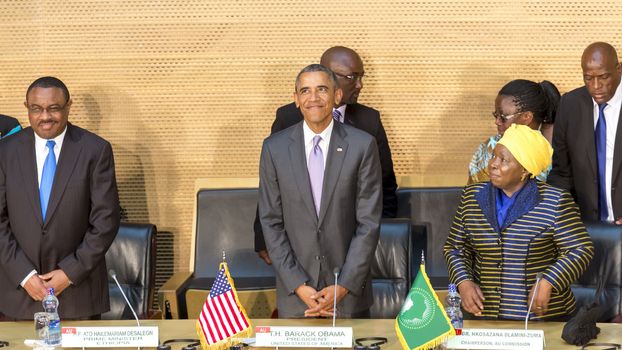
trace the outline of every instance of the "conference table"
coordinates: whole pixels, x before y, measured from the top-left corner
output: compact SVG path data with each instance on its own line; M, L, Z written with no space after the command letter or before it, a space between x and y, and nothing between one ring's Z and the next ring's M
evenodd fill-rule
M394 319L372 319L368 320L359 319L355 320L337 320L337 326L353 327L354 338L377 336L388 338L388 343L380 347L384 350L395 349L401 349L394 327ZM145 326L159 326L160 341L175 338L196 338L195 320L145 320L140 323ZM0 339L10 342L9 349L31 349L24 344L24 339L33 338L34 328L33 322L0 322ZM579 347L566 344L561 338L561 333L564 323L546 322L531 322L529 329L544 329L546 344L546 349L578 349ZM252 326L332 326L332 320L328 319L285 320L279 319L257 319L252 321ZM598 342L613 342L618 343L622 342L622 324L604 324L598 324L601 332L597 339ZM521 322L495 321L465 321L465 328L492 328L521 329L525 325ZM123 320L124 321L63 321L61 326L135 326L136 322ZM185 343L173 345L172 349L180 349Z

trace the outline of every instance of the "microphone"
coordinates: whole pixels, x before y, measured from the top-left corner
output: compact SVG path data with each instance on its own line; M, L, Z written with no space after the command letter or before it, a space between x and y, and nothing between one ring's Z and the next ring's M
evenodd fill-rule
M334 294L333 311L333 322L332 326L335 327L336 317L337 310L336 307L337 299L336 301L337 291L338 277L340 270L338 267L335 267L333 271L335 278Z
M543 276L542 272L538 272L536 276L535 286L534 289L529 305L527 313L525 317L525 330L529 329L528 328L528 323L529 317L535 296L537 292L539 283Z
M109 269L111 270L108 270L109 275L116 283L125 301L127 306L130 308L137 323L138 327L140 327L140 323L136 313L134 309L130 303L120 284L117 279L116 274L116 273L113 269Z

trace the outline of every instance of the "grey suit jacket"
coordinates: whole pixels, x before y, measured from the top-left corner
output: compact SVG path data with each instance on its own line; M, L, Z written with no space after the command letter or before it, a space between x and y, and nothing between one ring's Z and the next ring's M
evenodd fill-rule
M548 183L557 187L569 190L579 206L583 220L588 221L599 221L598 204L598 181L597 158L594 133L593 101L586 88L582 87L564 94L561 99L555 122L553 141L553 167L547 179ZM611 192L614 218L622 218L622 114L617 128L614 153Z
M350 291L338 306L339 314L345 315L368 310L372 303L371 281L369 277L370 267L378 240L382 203L381 169L375 140L372 136L351 126L335 123L331 138L327 157L319 218L316 213L312 196L306 161L302 122L292 127L272 135L264 141L260 165L259 211L267 247L277 274L277 303L280 317L302 317L307 307L293 291L304 282L319 290L334 283L333 269L340 268L339 283Z
M43 221L40 206L33 131L30 127L17 134L0 142L0 296L0 311L10 317L32 319L34 312L42 311L41 303L33 300L19 284L32 269L42 274L61 268L73 283L59 295L59 312L61 318L80 318L102 313L109 310L107 272L104 255L117 233L119 222L119 205L111 144L103 139L69 123L58 162L45 222Z

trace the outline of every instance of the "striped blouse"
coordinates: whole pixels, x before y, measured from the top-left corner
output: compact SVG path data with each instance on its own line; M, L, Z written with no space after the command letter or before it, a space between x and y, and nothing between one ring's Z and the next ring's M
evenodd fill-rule
M465 188L444 248L444 254L448 265L451 282L457 284L470 279L479 285L485 298L482 316L503 319L524 319L527 309L528 295L538 272L542 272L544 277L553 287L547 313L540 317L533 315L533 319L553 319L572 314L575 309L575 300L569 285L579 277L593 257L594 249L590 238L580 218L578 208L569 193L536 180L529 180L520 193L501 226L497 221L494 188L489 182L473 184Z

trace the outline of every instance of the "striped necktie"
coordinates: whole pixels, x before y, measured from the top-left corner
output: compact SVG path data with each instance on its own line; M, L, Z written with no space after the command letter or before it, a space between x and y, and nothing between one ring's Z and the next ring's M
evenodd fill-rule
M342 116L341 112L337 109L334 109L332 113L334 121L341 122L341 118Z

